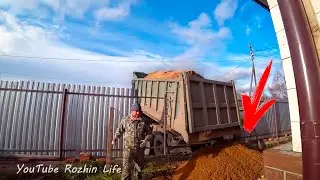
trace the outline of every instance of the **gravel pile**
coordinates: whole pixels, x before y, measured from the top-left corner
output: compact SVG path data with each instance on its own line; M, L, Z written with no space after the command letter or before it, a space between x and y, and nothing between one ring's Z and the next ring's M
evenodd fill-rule
M189 76L194 76L196 77L203 78L202 76L193 71L189 70L173 70L169 71L156 71L151 73L147 75L144 79L175 79L179 77L179 73L180 75L182 72L186 72Z
M176 168L173 174L173 179L178 180L186 179L195 180L199 180L203 179L208 180L212 179L213 180L256 180L260 178L263 173L263 160L262 156L260 152L249 149L243 145L237 144L232 145L218 148L207 148L197 151L193 157L189 161L185 161Z

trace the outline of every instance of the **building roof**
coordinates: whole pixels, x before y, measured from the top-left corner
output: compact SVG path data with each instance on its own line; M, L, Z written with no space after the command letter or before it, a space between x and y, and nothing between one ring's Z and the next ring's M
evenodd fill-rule
M269 6L267 0L253 0L253 1L268 11L269 11Z

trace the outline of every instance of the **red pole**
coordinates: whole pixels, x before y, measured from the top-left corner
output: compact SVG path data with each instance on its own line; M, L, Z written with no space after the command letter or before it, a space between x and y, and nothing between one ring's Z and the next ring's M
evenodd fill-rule
M111 151L112 153L112 148L113 132L113 128L114 112L114 108L112 107L110 107L109 118L108 132L107 139L107 148L106 159L106 163L110 163L112 158Z
M310 27L304 6L302 0L278 0L279 7L283 22L289 46L296 85L299 108L302 151L303 177L304 180L319 180L320 174L320 143L319 139L320 129L320 113L319 109L320 105L320 98L319 94L320 84L320 71L319 58L317 54L317 50Z
M59 140L60 138L59 152L60 160L62 160L63 156L63 152L64 136L64 130L65 114L66 107L67 93L67 89L64 89L62 96L62 101L61 112L60 125Z

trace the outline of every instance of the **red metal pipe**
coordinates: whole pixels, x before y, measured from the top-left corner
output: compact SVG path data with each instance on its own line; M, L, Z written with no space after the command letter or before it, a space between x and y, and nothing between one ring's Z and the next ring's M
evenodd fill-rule
M318 180L320 176L320 140L319 142L320 134L320 113L319 109L320 105L320 98L319 94L320 84L320 67L313 37L302 0L278 0L278 2L290 50L292 62L296 85L297 94L299 107L302 148L303 176L303 179L308 180Z
M61 161L63 158L63 154L64 150L63 152L64 136L64 130L65 114L66 106L67 94L67 90L66 88L63 92L62 97L62 105L61 109L62 113L61 112L60 127L60 133L59 137L60 141L59 150L59 154Z

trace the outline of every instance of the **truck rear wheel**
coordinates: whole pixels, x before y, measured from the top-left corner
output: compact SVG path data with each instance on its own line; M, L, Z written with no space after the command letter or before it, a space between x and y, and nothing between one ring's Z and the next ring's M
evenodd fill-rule
M153 143L154 153L156 156L159 156L164 154L164 150L163 145L164 139L162 138L164 138L162 133L155 133L154 139Z

